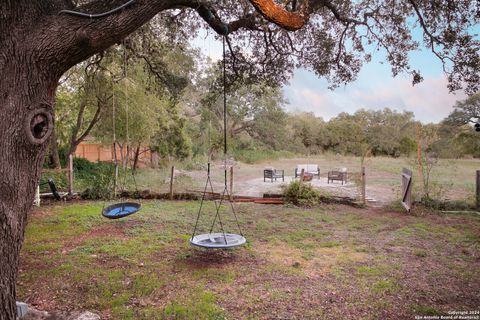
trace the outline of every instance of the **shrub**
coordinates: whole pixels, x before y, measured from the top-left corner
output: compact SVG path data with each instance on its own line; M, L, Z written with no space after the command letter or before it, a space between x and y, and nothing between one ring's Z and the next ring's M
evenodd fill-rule
M43 172L41 175L39 183L41 193L48 193L52 192L47 182L49 178L53 179L54 182L57 189L63 191L67 189L68 182L67 173L63 172Z
M286 202L291 203L295 205L305 206L310 207L318 204L322 196L320 192L312 187L312 185L307 183L300 184L300 181L293 181L288 185L283 187L283 193Z
M467 202L468 201L452 200L451 201L445 200L443 201L425 197L421 199L420 204L430 209L444 211L461 211L474 210L475 206Z
M186 159L179 164L183 169L188 170L206 170L206 165L208 161L208 157L204 155L198 155L190 159Z
M113 168L113 164L107 163L100 163L94 164L94 168L90 168L82 173L85 179L86 176L90 176L92 178L86 180L88 187L82 192L81 196L86 199L107 199L113 196Z
M400 199L398 199L389 203L385 206L388 210L396 212L405 212L405 208L404 208Z
M82 197L88 199L104 199L112 197L114 166L112 163L102 162L93 163L83 158L74 158L73 162L74 172L77 186L78 185L84 186L85 190L81 194Z
M88 179L94 177L96 173L98 165L101 165L101 163L94 163L84 158L79 158L75 157L74 159L73 157L73 166L75 177L81 179Z

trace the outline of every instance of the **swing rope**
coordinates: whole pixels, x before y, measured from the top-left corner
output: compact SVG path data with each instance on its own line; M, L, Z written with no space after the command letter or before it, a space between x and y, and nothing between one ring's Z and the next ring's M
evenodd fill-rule
M226 38L226 33L223 38L223 119L224 165L224 187L219 203L215 202L215 215L208 234L211 235L214 227L218 218L224 241L226 246L230 246L227 240L227 235L224 229L224 225L221 219L220 210L224 201L228 199L240 234L243 239L243 233L240 226L233 203L230 199L230 194L228 190L227 171L227 158L228 154L227 133L227 108L226 85L226 44L225 46ZM207 179L199 208L195 225L192 235L191 240L193 240L195 236L204 202L206 197L207 189L209 185L212 193L213 193L213 188L210 175L210 157L209 159L207 173Z
M126 135L125 138L125 147L126 149L124 175L124 185L126 184L127 178L127 173L129 161L129 129L128 98L128 88L127 84L128 78L128 72L127 57L125 41L124 39L123 43L124 49L123 62L124 76L125 108L125 125L126 123L125 130Z
M123 189L127 184L127 177L128 167L130 163L130 154L131 152L129 142L130 142L129 131L129 106L128 83L129 80L128 75L128 62L126 41L123 40L124 53L123 58L123 68L124 88L125 110L125 152L126 150L125 159L125 166L123 174ZM131 173L135 188L135 194L139 194L138 187L135 176L135 171L132 167Z
M139 211L141 207L141 203L125 202L124 202L111 205L106 208L104 203L102 211L103 216L110 219L115 219L122 218ZM124 41L123 71L124 89L126 120L126 126L125 131L126 135L125 144L127 148L126 164L123 176L123 184L122 188L125 188L129 161L128 152L129 135L128 92L128 88L127 83L128 79L126 46ZM113 142L113 152L114 170L113 189L115 198L116 196L116 192L118 173L118 160L116 150L117 141L116 130L116 121L115 88L115 81L112 74L112 120ZM135 185L136 191L138 194L138 190L135 177L132 170L132 174ZM123 160L123 147L121 150Z
M214 192L211 180L210 173L210 163L208 163L207 168L207 178L205 186L200 205L198 212L196 221L194 229L192 235L191 239L192 238L194 237L196 232L204 201L206 198L206 194L208 186L210 186L210 190L212 193ZM215 201L216 212L218 212L219 208L218 209L218 205Z
M116 198L117 194L118 172L117 146L116 133L116 120L115 122L116 117L115 96L115 83L113 75L112 76L112 116L113 146L113 156L114 170L113 191L113 197Z
M224 190L223 190L219 206L217 207L216 214L214 220L210 229L210 233L211 233L215 224L218 215L219 222L223 232L223 227L222 223L220 219L219 209L224 200L226 195L230 200L230 194L228 190L227 181L227 158L228 154L227 131L227 107L226 84L226 47L225 42L226 34L223 38L223 111L224 145ZM233 205L232 201L229 201L231 206L232 211L234 215L236 223L241 235L243 236L243 234L239 224L235 209ZM226 243L226 237L224 237L225 241Z

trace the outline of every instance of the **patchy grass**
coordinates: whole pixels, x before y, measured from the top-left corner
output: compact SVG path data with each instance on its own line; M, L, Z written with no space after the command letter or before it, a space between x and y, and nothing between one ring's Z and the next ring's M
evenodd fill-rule
M442 314L450 310L474 310L480 304L478 275L480 271L480 217L476 215L440 215L429 213L420 217L410 216L386 210L358 209L332 205L308 209L238 203L236 207L240 225L249 242L245 247L226 251L209 251L191 247L188 243L197 214L199 202L144 201L140 212L125 219L109 220L100 216L104 203L89 202L42 208L31 213L22 252L17 297L45 310L92 310L100 313L103 319L266 319L277 318L336 319L403 319L421 315ZM207 202L197 231L208 232L215 211L213 202ZM221 219L228 231L238 232L233 218L226 210Z
M398 290L398 285L393 280L389 279L385 279L377 281L373 284L372 289L373 292L379 294L391 294Z
M414 305L412 308L414 313L419 315L430 316L439 316L443 314L445 314L444 313L437 310L437 309L430 306L420 305Z
M190 319L194 320L199 319L224 319L223 312L216 303L218 299L214 293L210 291L203 291L199 289L194 289L195 294L191 298L186 301L179 302L175 301L170 302L164 309L164 314L167 318L184 319Z

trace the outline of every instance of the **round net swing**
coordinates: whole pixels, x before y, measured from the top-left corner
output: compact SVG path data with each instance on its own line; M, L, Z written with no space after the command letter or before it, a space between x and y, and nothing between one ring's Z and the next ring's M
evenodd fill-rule
M227 186L227 171L225 168L225 185L219 201L215 201L214 217L208 233L201 234L197 234L198 226L202 213L203 205L206 198L208 187L213 194L213 188L210 176L210 163L208 163L207 178L198 213L194 229L190 241L192 245L209 249L228 249L246 244L246 238L243 236L233 204L230 200L230 195ZM230 210L234 217L239 234L225 232L225 223L222 221L221 212L222 205L226 204L228 202ZM213 231L218 220L221 232L215 232Z
M119 219L138 212L141 208L141 204L132 202L124 202L122 203L118 203L102 208L102 216L111 219ZM112 108L113 140L114 170L114 177L113 188L114 197L116 197L116 192L118 173L117 148L116 150L117 142L115 128L115 93L113 75L112 76ZM61 10L58 14L66 14L84 18L94 19L98 18L102 18L116 13L135 2L135 0L130 0L125 3L109 11L96 14L91 14L69 10ZM124 89L125 99L126 125L126 140L127 146L129 141L129 134L128 127L129 129L128 106L128 93L126 80L128 79L127 72L127 63L126 46L124 40L123 45L124 49L123 66L124 71L123 78L125 81L125 91ZM132 177L135 184L136 191L138 192L137 184L135 178L133 170L132 172ZM124 172L124 183L126 180L126 169ZM127 152L127 162L128 160L128 150Z
M204 202L209 188L211 193L213 193L213 188L210 176L210 163L208 163L207 172L207 177L194 229L190 241L191 245L208 249L227 249L232 248L246 244L246 239L243 235L237 217L234 206L231 200L227 185L227 165L226 161L227 155L227 133L226 129L227 125L226 113L227 115L226 104L226 78L225 49L225 39L226 35L224 35L223 40L223 102L224 106L223 115L224 153L224 188L221 194L219 202L215 201L215 215L209 231L208 233L200 234L196 234L199 221L201 217ZM224 224L221 217L221 208L227 202L231 211L235 219L236 224L239 234L225 232ZM217 221L220 226L221 232L214 232L213 230Z
M210 233L208 234L204 234L198 235L190 239L190 243L193 245L205 248L218 248L216 249L225 248L232 248L238 246L245 245L246 241L245 237L237 234L225 233L227 234L219 233Z

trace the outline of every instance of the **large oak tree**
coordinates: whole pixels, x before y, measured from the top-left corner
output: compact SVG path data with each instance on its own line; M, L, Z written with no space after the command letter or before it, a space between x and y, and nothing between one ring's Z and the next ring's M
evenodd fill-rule
M333 86L354 80L364 61L368 61L372 52L378 48L384 52L394 75L400 72L411 72L414 83L421 80L420 72L409 69L408 52L418 48L419 44L412 36L412 30L423 30L423 44L442 62L448 78L450 91L464 88L469 94L478 91L480 73L479 42L472 33L480 18L478 2L473 0L287 0L283 1L265 0L227 0L219 1L197 0L77 0L0 0L0 102L0 319L15 319L15 283L18 266L18 259L26 223L48 142L53 130L54 99L58 81L69 68L117 43L158 14L170 28L158 29L173 37L190 37L198 28L209 27L220 35L228 35L229 63L236 75L263 76L273 81L280 82L288 80L294 67L303 66L328 79ZM93 14L109 11L125 3L129 3L120 10L96 17L87 18L59 11L66 9Z

